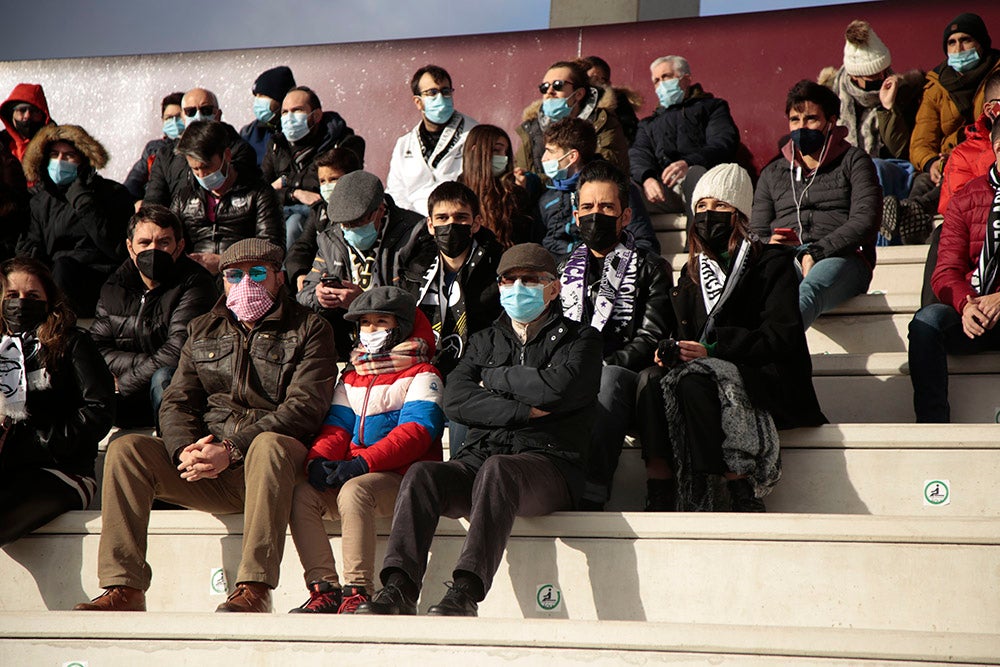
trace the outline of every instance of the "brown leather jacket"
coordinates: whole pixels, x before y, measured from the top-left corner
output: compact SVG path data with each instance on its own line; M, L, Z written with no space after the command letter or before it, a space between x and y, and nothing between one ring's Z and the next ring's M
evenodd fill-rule
M276 432L309 443L318 432L331 403L337 376L336 355L332 330L329 324L309 309L294 302L282 286L277 307L249 332L237 322L222 298L210 312L190 321L188 338L182 350L178 368L164 396L160 412L161 432L168 452L173 458L184 447L209 434L221 441L228 438L245 454L255 436L265 432Z

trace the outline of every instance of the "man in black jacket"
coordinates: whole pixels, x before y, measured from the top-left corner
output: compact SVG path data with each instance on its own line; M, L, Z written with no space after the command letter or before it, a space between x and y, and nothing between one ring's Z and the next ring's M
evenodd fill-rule
M163 394L177 366L190 319L209 311L218 298L215 282L207 271L184 254L183 230L179 219L169 210L157 204L140 207L129 223L126 245L130 256L104 284L91 331L91 335L115 378L118 405L116 423L125 427L155 424Z
M414 614L432 539L440 516L469 517L469 529L454 571L454 583L439 604L428 609L430 615L475 616L499 565L516 516L538 516L573 508L584 487L586 457L601 369L601 340L597 330L562 317L556 302L560 289L555 263L546 250L537 244L520 244L506 250L497 269L505 315L470 339L470 349L449 376L444 398L447 417L471 426L465 447L448 462L418 462L409 469L401 486L381 577L385 587L356 611L369 614Z
M592 325L603 336L603 365L597 415L591 435L587 485L580 509L601 510L607 500L628 426L634 420L636 387L639 372L653 363L653 354L658 341L670 337L675 329L669 297L673 282L671 269L663 258L639 247L627 229L632 212L628 205L629 182L626 174L608 162L596 161L584 168L579 178L577 190L578 205L574 214L582 244L575 249L562 266L560 301L566 318Z
M332 148L343 147L353 151L363 165L365 146L364 139L355 134L339 114L332 111L324 112L318 97L312 89L299 85L288 92L281 105L281 132L273 135L262 163L263 178L274 188L283 207L286 227L286 247L290 248L301 233L311 207L322 199L315 161L319 155Z
M188 182L188 165L182 156L174 152L175 142L170 142L159 149L154 159L143 199L144 204L155 204L169 206L177 194ZM221 121L222 115L216 95L207 89L195 88L184 94L181 104L183 114L182 119L186 128L199 121ZM233 162L245 177L261 177L254 148L240 137L235 128L223 123L226 134L227 145L231 152Z
M649 203L671 212L683 211L692 218L690 198L698 179L709 169L719 164L734 161L739 142L739 134L726 102L705 92L699 83L693 83L687 60L679 56L664 56L653 61L650 67L654 87L659 103L653 115L641 121L635 140L629 152L632 178L641 185ZM679 183L684 194L682 205L673 190Z

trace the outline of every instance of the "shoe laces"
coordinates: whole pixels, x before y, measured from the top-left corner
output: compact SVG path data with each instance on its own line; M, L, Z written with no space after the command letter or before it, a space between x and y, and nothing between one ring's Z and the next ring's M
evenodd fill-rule
M310 592L310 599L300 606L301 609L317 612L322 612L334 608L339 608L341 604L339 600L338 590L322 591L313 588Z
M452 581L446 581L444 584L448 590L444 598L457 598L463 602L467 600L474 602L465 585L456 583Z
M359 590L359 591L352 595L345 597L338 610L338 614L353 614L360 605L371 600L365 592Z

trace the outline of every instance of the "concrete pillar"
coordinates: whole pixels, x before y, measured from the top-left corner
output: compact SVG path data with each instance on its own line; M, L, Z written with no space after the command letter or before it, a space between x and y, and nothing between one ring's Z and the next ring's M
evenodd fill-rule
M690 17L700 15L700 0L672 0L668 2L660 0L551 0L550 9L550 28L585 26Z

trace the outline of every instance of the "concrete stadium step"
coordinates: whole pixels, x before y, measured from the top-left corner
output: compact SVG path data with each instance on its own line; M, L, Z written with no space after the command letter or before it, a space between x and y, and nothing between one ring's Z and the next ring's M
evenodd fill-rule
M843 354L905 353L907 349L907 335L909 323L913 316L912 312L901 313L893 312L877 312L866 314L842 315L827 314L819 317L806 332L807 343L810 351L813 355L826 353ZM877 304L880 299L870 299L870 303ZM866 295L858 300L867 300Z
M344 616L340 617L231 615L160 613L133 614L111 613L86 615L54 612L0 615L0 655L8 656L10 665L55 665L76 663L120 667L190 664L293 664L297 666L328 665L336 658L352 664L394 664L438 667L443 664L501 665L608 665L662 663L683 666L693 665L814 666L847 663L860 666L911 664L977 665L994 661L999 637L993 634L931 632L877 631L841 627L823 628L603 621L476 619Z
M904 351L894 353L850 354L812 354L813 376L876 376L900 374L909 375L908 356ZM950 355L948 359L949 373L953 375L960 374L1000 374L1000 352L985 352L980 354L960 356Z
M1000 517L1000 503L995 492L995 481L1000 475L1000 425L934 425L910 424L831 424L816 428L781 431L782 479L764 501L769 512L817 514L866 514L883 516L968 517ZM646 490L644 463L637 447L623 449L607 509L615 511L636 511L643 507ZM930 480L944 480L949 487L947 504L934 505L924 500L925 488Z
M1000 556L1000 519L976 517L891 517L840 515L794 515L594 513L565 512L546 517L517 520L490 594L479 609L484 618L557 618L802 627L849 627L875 630L988 634L1000 634L1000 578L993 576ZM151 611L192 612L211 610L225 598L211 593L215 568L223 568L232 581L240 555L242 515L216 517L198 512L154 512L149 532L149 561L155 577L147 599ZM5 584L0 612L67 610L75 603L98 592L95 561L101 520L95 513L77 512L64 515L38 533L6 547L0 558L0 578ZM425 610L441 598L464 539L466 523L442 519L433 546L420 607ZM286 539L281 584L275 591L275 608L280 614L300 604L306 595L292 541ZM381 537L375 562L381 562L385 541ZM340 538L333 537L333 549L340 556ZM549 599L559 604L544 612ZM115 637L129 632L119 625Z

